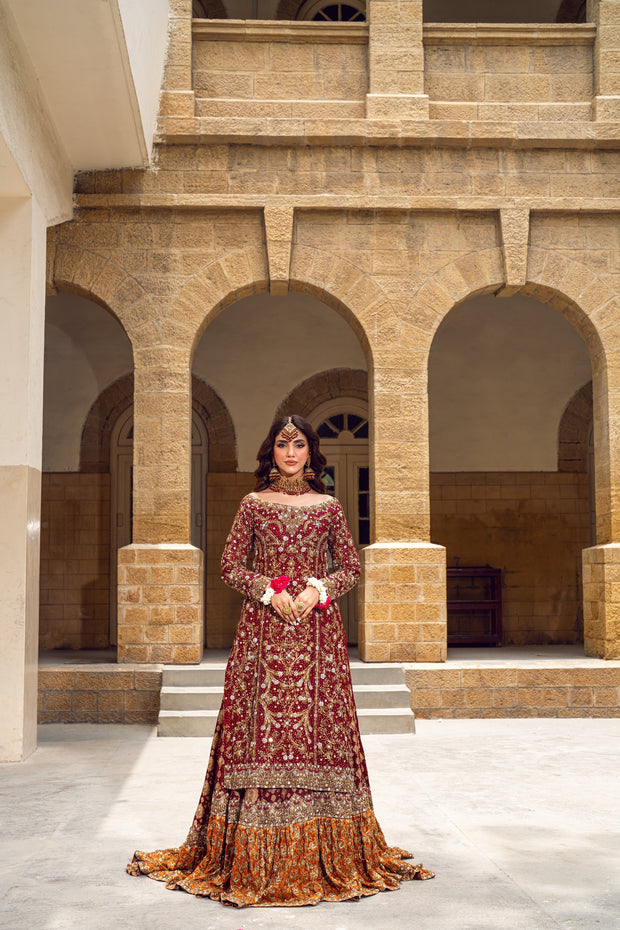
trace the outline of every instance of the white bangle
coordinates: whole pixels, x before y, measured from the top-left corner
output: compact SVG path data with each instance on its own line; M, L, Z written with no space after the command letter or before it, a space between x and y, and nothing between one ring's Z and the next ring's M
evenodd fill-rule
M271 600L275 593L277 592L273 589L270 584L265 590L263 594L260 599L261 602L269 607L271 604Z
M326 586L324 582L318 579L312 577L307 580L306 585L313 587L319 592L319 604L324 604L328 601L328 596Z

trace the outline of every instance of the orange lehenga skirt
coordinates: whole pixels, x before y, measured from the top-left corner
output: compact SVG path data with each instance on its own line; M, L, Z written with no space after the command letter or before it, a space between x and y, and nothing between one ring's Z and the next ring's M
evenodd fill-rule
M168 889L180 889L236 906L298 906L355 899L399 887L402 880L425 880L433 877L434 873L404 861L412 855L403 849L388 846L374 814L368 784L356 785L354 792L322 791L294 787L225 789L220 752L221 718L220 714L204 786L190 832L183 846L146 853L137 850L126 870L132 875L146 874L153 879L165 882Z

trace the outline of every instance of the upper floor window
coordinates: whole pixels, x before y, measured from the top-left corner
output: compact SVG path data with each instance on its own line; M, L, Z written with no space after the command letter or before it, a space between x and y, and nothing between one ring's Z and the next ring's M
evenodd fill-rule
M334 3L327 0L308 0L301 7L297 15L297 20L316 21L345 22L364 22L366 18L365 12L366 4L357 0L350 0Z

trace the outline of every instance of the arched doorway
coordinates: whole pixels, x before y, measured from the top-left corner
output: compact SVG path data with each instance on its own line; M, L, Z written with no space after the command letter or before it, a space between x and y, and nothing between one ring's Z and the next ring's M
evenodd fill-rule
M116 574L118 549L130 544L132 540L133 487L133 404L120 414L112 430L110 445L110 538L110 643L115 644L117 640L117 583ZM191 475L192 483L191 498L192 502L191 543L206 553L206 486L209 452L207 430L201 415L194 409L192 413L192 444Z
M505 645L543 645L580 643L583 639L581 552L590 545L591 525L589 483L584 431L582 457L570 467L563 466L559 448L560 425L571 400L593 376L586 346L572 325L553 307L521 294L510 298L476 297L458 306L445 317L435 336L429 362L431 540L446 547L448 569L502 569L503 641ZM465 632L455 628L459 614L448 607L448 636L453 645ZM477 617L471 610L473 636L486 637L485 614L481 606ZM448 600L460 600L468 593L464 590L448 595Z
M242 298L229 306L209 323L197 343L192 363L193 377L209 381L231 415L236 443L236 461L216 471L209 466L207 489L207 514L208 518L206 596L207 606L207 648L227 648L232 644L239 616L240 596L222 582L220 567L221 552L241 498L255 487L256 453L275 415L281 415L282 406L295 396L293 411L308 418L323 402L352 395L357 403L356 392L366 394L366 357L358 336L343 316L318 299L305 293L292 292L286 297L263 294ZM301 390L312 383L313 390ZM361 415L368 416L365 405ZM342 411L330 409L335 415ZM356 405L350 412L357 414Z
M358 550L370 543L370 494L368 405L360 399L343 397L327 401L315 409L308 418L321 440L321 447L328 461L323 478L330 492L334 494L341 503ZM339 603L348 643L357 644L357 592L354 590L341 599Z
M39 635L40 649L98 649L110 646L110 455L109 444L112 427L128 405L133 389L133 354L130 340L116 317L101 304L82 296L61 292L47 299L45 343L41 557Z

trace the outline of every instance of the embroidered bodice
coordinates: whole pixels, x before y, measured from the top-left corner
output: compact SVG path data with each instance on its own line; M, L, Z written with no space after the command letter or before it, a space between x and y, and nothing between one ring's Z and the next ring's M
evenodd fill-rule
M259 600L270 580L281 575L288 575L291 580L288 590L294 596L304 589L307 578L312 577L324 580L328 595L334 600L352 588L357 582L360 572L359 559L340 503L332 498L317 504L307 506L280 504L249 495L242 500L227 541L222 558L222 577L227 584L253 600ZM252 570L247 568L247 558L253 550ZM332 572L328 568L328 551L332 561Z
M222 735L223 778L225 787L296 787L342 791L350 790L363 762L357 729L350 726L355 714L346 640L336 599L355 585L360 573L359 560L340 503L333 498L311 506L278 504L249 495L241 503L222 556L222 575L225 582L246 596L226 675ZM306 620L291 627L259 600L270 580L285 573L291 579L288 589L293 597L305 588L309 576L323 580L332 601L325 611L314 609ZM252 553L252 568L246 564Z

